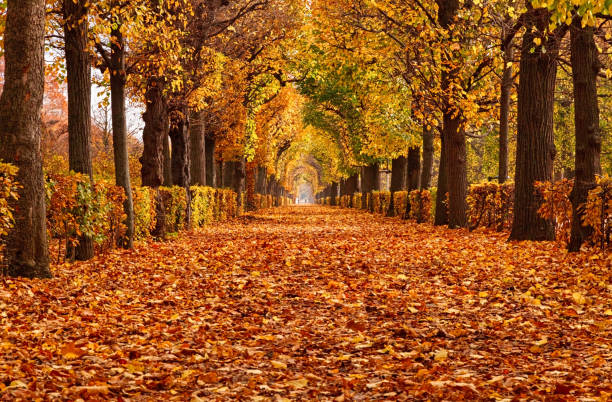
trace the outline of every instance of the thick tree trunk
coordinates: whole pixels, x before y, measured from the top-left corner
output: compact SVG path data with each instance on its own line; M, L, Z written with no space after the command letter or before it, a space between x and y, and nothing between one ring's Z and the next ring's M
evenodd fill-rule
M462 57L458 50L452 50L443 54L442 61L441 86L443 94L443 148L442 152L446 171L442 175L442 165L440 175L443 176L442 189L438 188L438 197L437 204L446 198L446 194L448 190L448 215L442 218L442 208L438 218L438 208L436 208L436 223L448 220L449 227L453 228L467 226L466 208L467 178L465 137L462 125L462 112L459 107L455 86L459 78L460 63L456 61ZM460 5L459 0L437 0L438 8L438 20L442 28L449 29L455 21Z
M146 109L143 118L145 125L143 131L143 143L144 147L142 156L140 159L142 165L141 170L142 185L154 188L161 186L163 182L163 154L164 142L167 136L165 129L168 119L166 102L163 96L160 82L156 80L151 80L147 91L145 95L146 101Z
M256 185L255 188L256 193L261 194L265 194L266 190L266 175L267 175L265 167L258 166L257 169Z
M449 228L459 228L467 226L467 201L466 203L468 185L467 182L467 158L466 141L461 121L462 117L461 114L455 117L454 112L444 114L444 135L448 140L445 145L447 146L447 171L448 201L448 222Z
M419 189L421 168L420 163L420 147L410 147L407 160L407 182L406 187L409 194L411 191ZM410 215L411 206L409 200L408 200L404 214L404 219L407 219Z
M18 200L10 203L14 210L15 225L6 238L5 261L8 275L32 278L50 278L47 232L46 227L46 211L44 181L40 148L41 115L44 87L44 60L45 2L41 0L8 0L6 15L6 27L4 35L5 65L3 92L0 97L0 159L19 168L16 179L20 185Z
M419 189L421 168L420 159L420 147L410 147L407 162L407 177L406 175L407 184L406 184L408 191Z
M78 173L82 173L88 176L93 185L93 173L91 155L91 57L88 51L87 0L64 0L64 16L65 22L64 26L66 73L68 100L68 121L69 165L70 170ZM94 248L93 239L87 236L80 236L78 245L74 248L74 257L78 260L88 260L94 257Z
M540 217L537 211L540 207L540 198L535 192L534 185L535 181L548 181L552 179L552 172L555 149L553 138L553 129L554 91L555 87L560 36L557 32L550 33L547 40L542 39L546 52L539 46L534 47L534 38L541 38L549 23L549 14L546 9L530 9L525 16L525 32L521 49L520 72L518 95L518 125L516 159L515 188L515 200L513 224L510 240L553 240L555 235L553 223Z
M420 189L428 189L431 185L432 172L433 168L434 150L434 135L432 127L428 129L426 123L423 127L422 140L423 144L422 161L422 166L420 182Z
M407 166L408 168L407 159L405 156L400 156L392 160L391 178L390 191L390 202L388 210L386 215L390 217L395 216L394 193L400 191L406 190L407 176Z
M206 163L205 138L204 113L192 111L190 115L190 135L191 169L190 173L191 179L191 185L198 186L206 186Z
M352 199L353 195L359 191L358 187L359 181L359 175L360 174L356 173L348 177L346 180L346 192L350 197L349 205L352 209L353 205L353 201Z
M500 101L499 134L499 150L498 179L499 183L504 183L508 178L508 142L509 124L510 102L510 98L513 81L513 71L512 67L513 51L511 44L508 44L504 50L503 61L504 65L502 79L501 78ZM502 37L505 38L505 31Z
M337 200L339 188L338 182L334 181L331 185L331 193L330 198L331 196L330 205L333 206L337 206L338 204Z
M368 209L373 212L373 205L372 201L368 207L367 202L368 194L370 194L374 191L378 191L380 187L379 166L378 162L373 164L362 167L361 183L362 187L362 209Z
M126 79L124 41L119 25L115 29L111 29L111 60L110 70L111 106L113 137L113 149L116 184L124 189L126 197L124 204L124 209L126 216L125 224L127 229L125 238L121 240L125 248L133 248L134 228L134 216L133 201L129 167L129 159L127 141L127 128L125 102L126 94L125 90Z
M596 186L596 176L601 174L601 164L600 160L601 148L601 132L599 124L599 112L597 94L597 75L600 69L600 63L594 37L594 29L590 27L582 28L580 19L576 17L570 29L571 55L573 86L575 114L575 175L574 186L570 197L573 209L573 213L570 242L567 249L572 252L580 252L581 244L592 234L592 228L582 225L583 210L580 206L586 203L589 191Z
M257 207L255 201L256 183L258 168L256 162L248 162L245 169L246 177L245 181L246 189L246 200L245 211L254 211Z
M233 178L235 171L235 166L234 166L236 162L223 162L222 167L222 179L223 177L222 186L224 188L233 188L234 179Z
M214 137L205 136L205 146L206 178L206 185L210 187L217 187L217 165L215 157L216 142Z
M448 191L448 172L446 150L447 146L445 144L447 141L442 131L441 136L441 145L439 169L438 177L437 190L435 204L435 212L434 225L440 226L448 224L448 206L446 200L446 195Z
M163 186L168 187L173 186L172 173L171 150L171 141L169 135L169 121L167 118L164 126L163 139L162 141L163 149L162 161L163 165Z
M186 228L189 228L191 223L191 194L189 187L191 182L190 173L190 163L189 122L187 118L187 107L180 111L175 111L170 114L170 129L169 134L172 142L171 147L172 177L174 185L184 188L186 193Z

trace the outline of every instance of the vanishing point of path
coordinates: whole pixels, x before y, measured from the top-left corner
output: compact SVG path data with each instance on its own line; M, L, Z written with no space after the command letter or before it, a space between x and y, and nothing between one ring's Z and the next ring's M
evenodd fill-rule
M131 251L118 251L89 262L53 267L57 278L47 281L1 280L0 294L0 399L99 400L484 400L506 399L593 400L612 392L612 329L610 255L569 256L554 244L507 243L503 234L455 231L380 217L357 211L308 206L271 209L182 236L172 241L142 245Z

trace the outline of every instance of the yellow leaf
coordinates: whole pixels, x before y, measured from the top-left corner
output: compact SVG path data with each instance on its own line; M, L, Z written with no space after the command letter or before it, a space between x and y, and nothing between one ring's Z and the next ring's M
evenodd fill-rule
M537 46L539 46L541 43L541 39L537 37L533 39L534 44Z
M444 349L440 349L435 353L434 360L437 361L442 361L448 358L448 351Z
M273 367L279 369L286 369L287 367L288 366L284 363L279 361L272 361L270 362Z
M575 303L581 305L582 305L586 303L586 299L582 294L578 292L574 292L573 294L572 292L572 297Z
M305 378L302 378L294 380L288 381L285 384L290 387L295 389L299 389L304 388L308 385L308 380Z

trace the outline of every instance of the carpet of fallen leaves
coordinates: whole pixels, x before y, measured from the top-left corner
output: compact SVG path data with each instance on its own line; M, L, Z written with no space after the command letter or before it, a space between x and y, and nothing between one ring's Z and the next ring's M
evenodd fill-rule
M185 235L174 241L142 245L131 251L118 251L89 262L54 267L55 280L0 280L0 399L222 400L413 400L502 399L607 400L612 392L612 257L608 255L569 255L553 243L507 243L503 234L455 231L369 215L363 212L317 207L292 207L269 210Z

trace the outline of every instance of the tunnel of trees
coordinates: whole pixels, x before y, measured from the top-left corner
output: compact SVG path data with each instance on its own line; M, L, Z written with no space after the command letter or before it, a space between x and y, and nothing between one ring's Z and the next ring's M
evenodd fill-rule
M374 211L373 192L388 192L385 215L410 217L410 192L433 198L433 223L454 228L470 227L475 213L470 186L487 181L511 187L512 211L509 240L553 240L560 219L542 211L542 203L566 181L564 197L571 203L569 249L576 252L595 233L586 206L590 190L599 189L606 204L612 158L608 112L610 95L609 10L601 1L555 1L553 6L534 2L490 1L474 3L441 0L422 3L274 0L84 1L2 1L3 69L1 121L2 161L18 167L19 200L6 200L15 210L15 225L6 239L6 263L13 275L48 275L47 235L43 176L82 173L93 190L98 182L109 181L122 189L123 231L112 241L130 249L135 238L135 194L141 185L153 189L159 224L170 202L158 189L176 187L185 189L185 227L191 226L192 185L232 189L239 211L255 210L263 197L311 200L352 207L361 193L360 207ZM79 229L76 238L66 242L66 255L73 259L92 259L96 233ZM605 213L596 232L607 225Z

